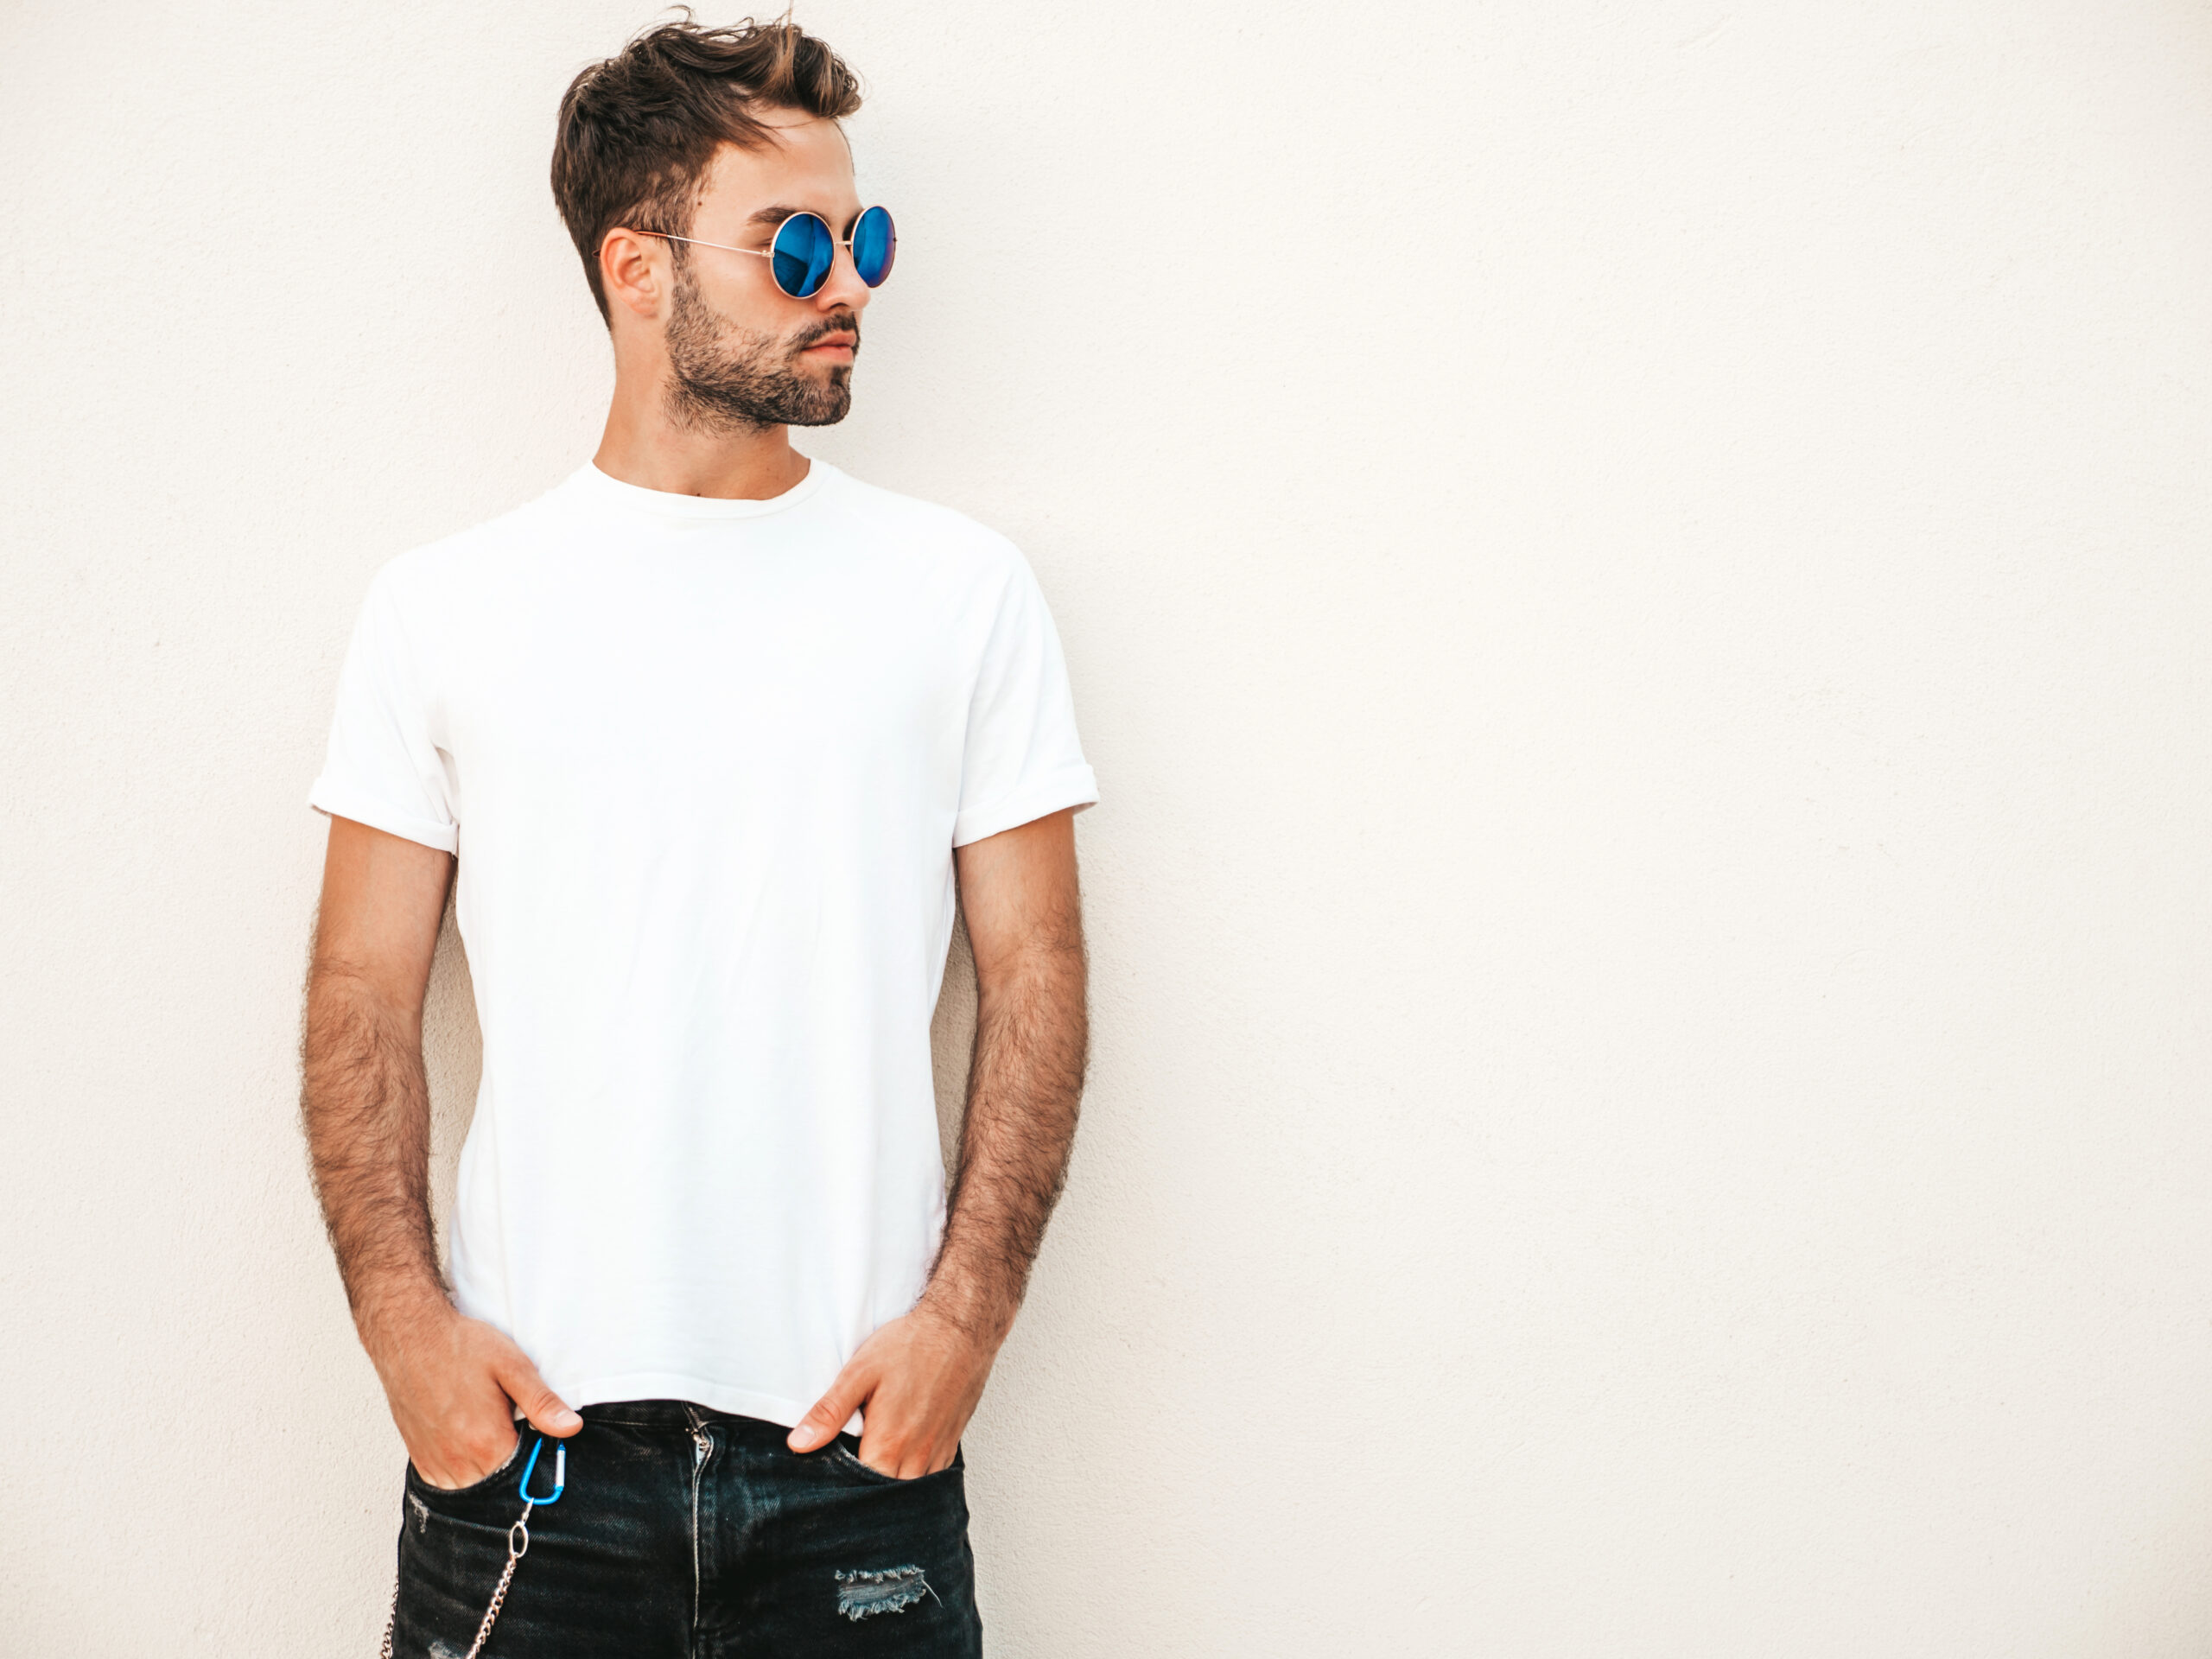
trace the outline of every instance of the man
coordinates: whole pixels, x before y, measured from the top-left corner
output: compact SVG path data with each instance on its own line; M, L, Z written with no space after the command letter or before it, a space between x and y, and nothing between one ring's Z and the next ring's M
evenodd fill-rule
M1069 1154L1085 1054L1084 969L1071 817L1096 795L1077 738L1059 645L1034 580L1010 543L954 512L874 489L791 448L788 429L843 416L864 312L896 249L889 216L859 199L840 119L859 105L855 79L827 47L786 23L658 27L578 77L561 105L553 189L613 339L617 384L594 460L535 503L386 564L373 580L344 666L327 766L310 798L332 821L305 1018L303 1108L315 1181L358 1328L410 1454L391 1651L529 1656L969 1655L981 1651L957 1447L1017 1306ZM485 1047L481 1087L461 1162L447 1292L428 1214L421 1004L448 889L455 872ZM980 1008L966 1115L949 1203L935 1135L929 1032L957 896L975 950Z

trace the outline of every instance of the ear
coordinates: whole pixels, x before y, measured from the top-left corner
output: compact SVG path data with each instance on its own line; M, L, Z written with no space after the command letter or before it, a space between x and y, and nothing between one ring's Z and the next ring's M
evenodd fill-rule
M642 318L657 318L670 289L671 275L669 244L658 238L645 236L622 226L607 231L598 252L602 287L611 308L620 307Z

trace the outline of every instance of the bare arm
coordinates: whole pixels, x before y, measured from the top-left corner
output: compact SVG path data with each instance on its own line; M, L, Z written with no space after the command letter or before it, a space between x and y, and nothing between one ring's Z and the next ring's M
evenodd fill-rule
M302 1046L302 1111L314 1182L356 1324L373 1326L427 1296L443 1297L428 1199L429 1103L420 1044L423 1001L454 860L448 854L342 819L331 821L322 893L309 967Z
M429 1102L421 1049L422 1007L454 862L449 855L343 818L332 818L321 906L308 973L302 1044L302 1116L315 1185L358 1331L384 1384L395 1420L418 1471L435 1485L467 1485L503 1463L515 1444L508 1400L522 1402L535 1426L550 1433L572 1433L581 1422L546 1389L526 1357L497 1330L462 1318L450 1304L438 1265L428 1195Z
M976 967L979 1006L968 1093L944 1243L922 1304L995 1350L1011 1329L1049 1217L1061 1191L1072 1145L1087 1056L1086 964L1070 812L1064 812L959 849L962 899Z
M874 1333L790 1437L795 1450L809 1451L831 1439L855 1410L866 1406L861 1459L882 1471L909 1478L947 1466L981 1396L990 1367L1016 1316L1047 1221L1061 1190L1074 1135L1087 1052L1086 968L1071 811L1063 811L963 847L957 855L963 908L976 964L979 1011L967 1102L944 1242L928 1285L913 1311Z

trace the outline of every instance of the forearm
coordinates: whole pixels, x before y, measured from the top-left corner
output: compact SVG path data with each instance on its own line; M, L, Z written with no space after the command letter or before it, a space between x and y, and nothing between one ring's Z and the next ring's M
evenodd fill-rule
M433 1486L468 1485L499 1465L517 1443L511 1411L518 1405L541 1432L565 1437L582 1426L512 1341L486 1324L461 1317L448 1298L438 1263L429 1199L429 1105L421 1047L423 1001L454 865L452 855L334 816L308 981L302 1038L302 1117L313 1180L355 1322L415 1466Z
M968 1095L943 1244L917 1307L869 1335L790 1435L791 1447L803 1453L823 1446L856 1411L864 1411L861 1459L880 1471L904 1479L941 1471L952 1460L1015 1314L1068 1166L1087 1057L1086 971L1071 809L964 845L957 854L962 905L977 969L978 1014Z
M340 963L318 957L310 971L302 1047L302 1113L315 1186L356 1325L373 1353L378 1337L429 1301L445 1300L429 1203L429 1101L420 1045L419 1012L393 1007L365 977Z
M1047 934L1027 942L1016 957L980 978L978 1016L969 1091L944 1242L922 1302L976 1338L995 1345L1002 1341L1017 1313L1049 1217L1062 1189L1074 1136L1087 1056L1086 969L1080 927L1071 914Z

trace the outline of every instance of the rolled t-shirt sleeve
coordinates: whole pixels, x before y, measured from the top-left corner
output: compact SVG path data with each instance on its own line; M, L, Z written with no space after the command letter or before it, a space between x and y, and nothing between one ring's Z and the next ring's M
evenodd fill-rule
M1084 756L1075 723L1071 694L1059 640L1041 592L1026 562L1016 556L984 648L969 706L953 846L963 846L1064 809L1088 806L1098 799L1095 778Z
M410 639L389 565L373 580L357 620L341 673L325 766L310 791L308 804L315 809L451 853L458 849L458 828L451 777L435 736L432 693L421 671L418 642Z

